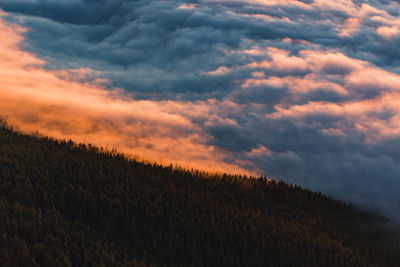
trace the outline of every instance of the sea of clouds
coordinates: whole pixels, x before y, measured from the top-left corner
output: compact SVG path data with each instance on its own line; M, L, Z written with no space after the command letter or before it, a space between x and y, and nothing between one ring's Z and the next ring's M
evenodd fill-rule
M0 33L7 41L0 44L0 72L3 86L0 90L0 114L21 129L108 146L156 160L215 170L267 175L370 208L380 210L393 217L400 217L400 5L397 1L305 0L211 0L195 1L67 0L0 0L0 7L3 11Z

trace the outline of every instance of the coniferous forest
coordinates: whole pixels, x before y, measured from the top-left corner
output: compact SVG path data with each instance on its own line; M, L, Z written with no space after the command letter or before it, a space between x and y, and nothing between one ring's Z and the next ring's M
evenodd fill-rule
M122 154L103 150L92 146L42 137L24 135L4 125L0 127L0 266L400 266L399 240L395 232L385 227L386 219L358 209L349 204L340 202L323 195L280 182L275 182L262 177L256 179L242 176L214 175L151 164L129 159Z

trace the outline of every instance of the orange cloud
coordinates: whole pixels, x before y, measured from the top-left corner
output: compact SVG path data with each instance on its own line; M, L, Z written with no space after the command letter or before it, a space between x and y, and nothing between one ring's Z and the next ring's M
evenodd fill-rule
M298 57L294 56L290 56L288 51L271 47L269 47L266 52L272 60L267 60L260 62L254 62L246 65L245 67L250 68L261 68L272 69L278 71L307 71L307 64L303 58Z
M80 82L85 76L94 74L91 69L84 69L53 71L43 68L45 62L32 54L21 50L18 46L23 39L22 34L27 30L13 24L8 24L0 19L0 75L1 79L0 96L0 115L16 128L24 132L34 132L38 131L42 134L58 138L64 138L110 148L115 148L123 152L138 155L139 157L168 164L175 163L185 167L193 167L213 171L226 171L232 173L250 173L239 166L239 162L228 163L224 162L224 152L206 144L208 137L202 130L191 122L190 118L207 116L214 104L210 102L196 102L151 101L127 99L124 95L122 89L107 90L103 86L106 80L96 79L90 82Z
M206 75L224 75L229 73L230 71L230 69L224 66L221 66L219 67L215 70L213 71L203 73Z
M377 33L382 36L386 39L392 39L394 37L399 35L400 33L400 28L398 26L392 27L384 26L380 26L382 27L377 28Z
M265 116L272 119L278 119L289 118L301 122L304 117L313 116L326 115L332 117L340 118L337 123L337 127L333 128L321 129L324 134L346 135L346 131L350 134L354 134L354 130L365 136L366 138L365 142L370 143L376 142L384 138L400 136L400 114L397 109L400 105L400 93L384 93L383 95L372 100L350 101L343 103L317 102L309 102L303 105L294 105L289 107L285 107L280 105L275 106L276 112ZM389 112L391 115L389 119L385 116L380 116L380 114L385 114Z
M178 6L178 9L192 9L196 8L197 4L182 4Z
M305 9L310 9L310 5L307 4L297 0L205 0L205 2L215 2L219 3L228 2L245 2L251 4L265 6L285 5L297 6L298 7Z
M263 75L252 75L252 78L245 79L242 84L242 87L246 88L254 86L287 87L292 94L302 94L317 90L323 90L334 91L341 95L348 95L349 93L346 87L336 81L335 80L346 78L350 80L356 78L357 73L372 69L379 72L379 69L374 69L366 62L356 59L350 58L343 54L338 52L306 50L300 51L297 56L289 55L289 52L281 49L271 48L267 48L264 53L270 58L267 60L253 62L240 67L244 69L266 69L271 77L265 79ZM274 76L274 73L286 73L285 77ZM298 75L299 72L309 73L302 76ZM385 73L384 77L389 77L391 73ZM258 48L252 48L255 50L261 50ZM332 76L338 76L333 80ZM348 75L354 73L353 77ZM259 72L251 72L257 74Z
M339 32L339 36L350 36L354 33L359 30L360 26L360 18L356 18L350 17L352 18L347 19L342 26L338 28Z
M253 47L251 51L257 51L257 55L265 55L267 59L246 64L237 68L253 70L254 69L264 69L264 72L251 72L251 77L242 81L242 90L249 91L253 87L287 88L289 93L292 97L318 90L324 90L333 91L344 97L348 97L348 101L340 102L318 101L301 104L290 104L286 102L275 105L275 112L264 115L269 119L275 120L286 119L301 123L305 117L318 115L341 119L334 127L328 124L326 129L322 128L321 133L328 135L343 136L357 132L365 136L365 142L375 142L384 138L392 138L400 135L400 114L398 110L400 103L400 75L388 71L375 66L369 62L349 57L342 53L335 51L304 50L295 55L290 55L288 51L282 49ZM375 92L379 95L371 99L366 99L365 94L371 91ZM307 71L306 75L299 75L294 71ZM246 55L247 50L241 52Z

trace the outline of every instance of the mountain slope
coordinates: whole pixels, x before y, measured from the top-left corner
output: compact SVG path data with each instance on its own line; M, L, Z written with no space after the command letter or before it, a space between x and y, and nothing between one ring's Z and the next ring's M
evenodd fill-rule
M380 226L384 219L360 211L347 204L336 201L322 195L280 182L271 182L265 179L250 179L240 176L212 176L128 160L123 155L109 152L103 152L91 146L24 135L5 127L0 127L0 265L5 266L245 266L398 266L400 262L400 251L391 231Z

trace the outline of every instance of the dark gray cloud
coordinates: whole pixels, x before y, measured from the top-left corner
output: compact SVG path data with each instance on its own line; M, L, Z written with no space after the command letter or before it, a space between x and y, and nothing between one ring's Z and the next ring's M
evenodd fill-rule
M222 65L242 64L246 60L239 57L233 60L220 50L241 48L243 38L248 38L254 41L277 40L287 37L322 42L334 42L337 38L333 27L326 23L316 24L312 17L319 18L316 10L305 13L289 6L283 6L279 9L263 8L255 7L246 3L225 4L201 2L196 10L176 8L182 3L174 1L117 1L113 0L103 1L65 1L61 4L53 1L12 1L2 0L0 4L1 9L22 16L22 23L33 29L27 33L29 49L41 56L50 58L50 67L62 68L66 65L86 67L107 72L107 77L111 79L114 86L121 86L130 91L147 92L180 93L185 97L191 92L210 93L222 98L227 91L233 88L229 81L222 81L225 77L219 78L218 88L209 85L216 81L201 75ZM267 22L261 19L248 16L256 13L274 16L280 20ZM306 18L301 25L286 21L281 17Z
M378 208L395 217L400 217L400 116L396 107L399 103L400 70L397 66L400 60L400 4L389 1L329 1L272 1L231 0L178 1L74 0L64 1L38 0L34 1L0 0L0 8L9 13L7 19L30 28L22 47L45 59L49 69L88 68L98 71L90 78L101 77L111 80L110 87L121 87L137 99L184 101L198 105L199 101L206 100L207 113L196 116L179 111L207 136L205 145L212 146L225 153L227 163L237 162L241 167L260 172L372 208Z

